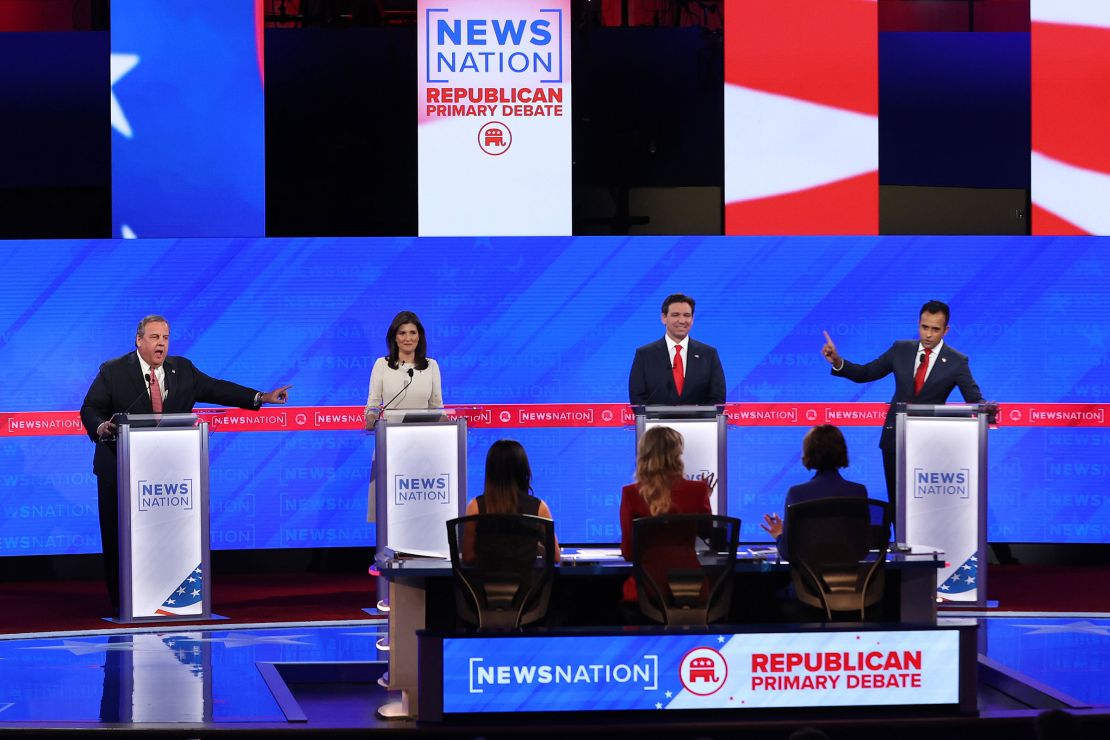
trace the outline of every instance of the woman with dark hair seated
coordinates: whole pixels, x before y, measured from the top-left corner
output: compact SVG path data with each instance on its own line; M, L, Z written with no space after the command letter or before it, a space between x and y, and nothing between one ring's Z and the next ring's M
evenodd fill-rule
M517 440L503 440L495 441L487 453L483 494L468 502L465 512L466 516L485 514L523 514L553 519L550 509L543 500L533 495L531 483L532 475L529 462L523 446ZM473 557L473 538L467 537L464 546L464 559ZM554 555L557 563L562 558L556 538Z
M803 438L802 464L806 468L816 472L809 482L793 486L786 493L785 508L796 503L822 498L852 496L867 498L867 488L862 484L845 480L837 470L849 466L847 446L842 432L834 425L827 424L812 427ZM776 513L764 514L764 523L759 525L775 538L780 557L786 558L787 551L784 533L784 519Z
M684 463L682 457L684 442L682 435L673 428L654 425L642 435L639 445L636 468L636 483L623 486L620 511L621 531L621 552L625 560L632 561L633 520L641 517L671 514L710 514L709 487L705 480L687 480L684 476ZM681 567L680 563L673 562L672 556L681 556L680 552L654 552L663 548L654 548L651 554L645 553L643 566L650 572L656 571L655 579L662 579L667 567ZM630 577L624 585L624 601L637 601L635 581ZM692 555L694 550L688 545L677 549Z

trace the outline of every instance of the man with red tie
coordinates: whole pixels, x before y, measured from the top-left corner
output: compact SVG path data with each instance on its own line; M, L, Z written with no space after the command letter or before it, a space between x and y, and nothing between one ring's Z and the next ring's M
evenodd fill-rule
M664 338L640 347L636 350L629 378L630 404L635 405L715 405L725 403L726 386L723 368L716 349L689 337L689 333L694 317L695 300L683 294L674 294L667 297L662 304L661 320L666 329Z
M288 385L266 393L208 376L200 371L187 358L168 355L169 327L165 317L150 314L139 322L135 340L136 350L102 364L84 399L80 414L84 428L95 445L93 468L98 484L98 504L106 582L113 607L119 609L119 587L116 431L115 414L190 413L197 402L252 409L260 408L264 404L286 404Z
M865 365L848 362L842 358L828 333L824 332L826 341L821 353L832 367L831 373L858 383L867 383L894 373L895 387L880 439L892 522L895 522L896 482L895 403L944 404L953 390L958 386L965 401L971 403L983 402L983 396L970 371L968 357L943 342L949 330L950 307L941 301L931 300L921 308L919 320L919 341L897 341L883 354Z

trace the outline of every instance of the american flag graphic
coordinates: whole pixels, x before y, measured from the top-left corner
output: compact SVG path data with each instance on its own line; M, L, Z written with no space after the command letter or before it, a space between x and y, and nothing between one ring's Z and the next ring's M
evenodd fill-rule
M731 4L725 18L725 172L726 234L878 234L878 55L877 4L872 0L746 0Z
M977 553L970 556L964 563L954 570L952 574L939 586L938 591L941 595L966 593L977 588L978 578L978 566Z
M160 607L156 610L157 614L168 616L184 615L197 613L196 607L203 599L203 580L201 566L198 564L173 591L169 594Z
M1104 0L1031 0L1032 102L1032 155L1031 164L1032 228L1034 234L1055 235L1089 234L1110 235L1110 140L1105 133L1110 129L1110 4Z

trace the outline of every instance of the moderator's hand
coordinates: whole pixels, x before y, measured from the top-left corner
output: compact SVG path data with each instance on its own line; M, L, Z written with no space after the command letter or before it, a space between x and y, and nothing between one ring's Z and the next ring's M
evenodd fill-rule
M286 385L272 391L262 394L261 401L264 404L285 404L288 399L288 395L287 390L293 385Z
M988 424L997 424L999 408L997 401L982 401L982 408L988 416Z
M117 425L108 419L100 424L97 429L97 435L102 439L111 439L115 437L117 432Z
M834 368L840 367L843 361L841 357L838 353L835 345L827 331L823 331L824 336L826 341L821 351L823 356L830 365Z
M770 534L773 538L777 539L781 536L783 529L783 523L781 517L777 514L764 514L764 523L760 525L762 529Z

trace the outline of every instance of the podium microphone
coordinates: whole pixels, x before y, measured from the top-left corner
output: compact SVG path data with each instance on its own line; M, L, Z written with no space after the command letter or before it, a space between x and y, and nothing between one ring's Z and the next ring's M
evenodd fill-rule
M412 368L407 369L408 380L400 391L399 391L386 403L382 405L381 410L382 411L386 410L390 404L394 402L398 397L402 395L413 381L414 377L414 369Z
M109 423L118 426L118 419L127 416L140 399L149 394L148 388L138 394L127 406L124 411L115 413L108 419ZM109 436L99 438L98 441L105 442L115 441L117 435L113 434ZM143 376L149 388L150 377L149 373L147 373Z

